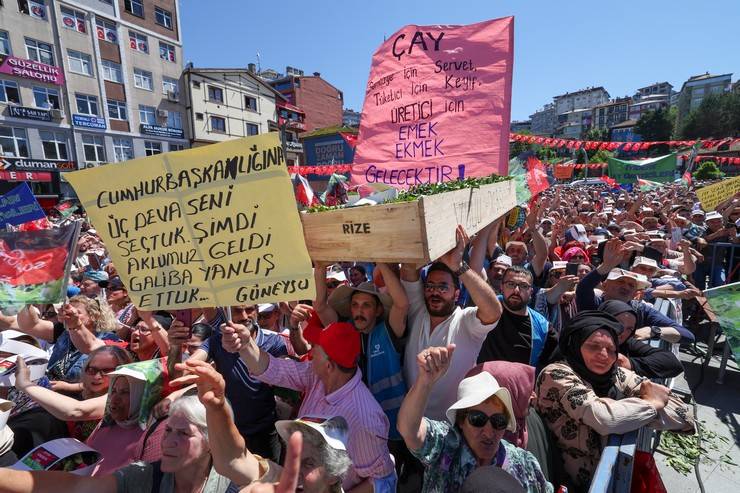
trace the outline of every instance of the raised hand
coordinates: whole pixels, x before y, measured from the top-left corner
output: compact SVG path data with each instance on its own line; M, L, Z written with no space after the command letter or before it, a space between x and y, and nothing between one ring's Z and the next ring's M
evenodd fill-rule
M170 381L172 386L184 386L196 384L199 399L204 406L209 407L219 407L224 405L225 401L225 381L222 375L215 370L210 364L204 361L196 360L189 360L183 363L179 363L175 365L177 370L190 372L186 375Z
M451 344L444 347L431 347L424 350L417 355L417 364L419 368L419 378L423 379L432 384L439 380L448 370L455 348L455 344Z
M246 346L251 339L251 332L248 326L232 322L228 322L221 325L222 339L222 346L227 352L236 353Z
M455 232L456 240L456 245L439 259L443 263L454 272L458 271L462 265L463 255L466 246L469 242L469 238L462 225L458 225Z

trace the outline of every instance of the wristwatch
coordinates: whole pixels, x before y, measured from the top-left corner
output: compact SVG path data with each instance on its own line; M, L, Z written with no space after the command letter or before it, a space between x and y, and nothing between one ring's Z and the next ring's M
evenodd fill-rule
M460 267L455 273L455 275L459 277L470 269L470 267L467 262L463 260Z
M657 326L651 326L651 334L650 338L653 339L660 339L662 332L662 328Z

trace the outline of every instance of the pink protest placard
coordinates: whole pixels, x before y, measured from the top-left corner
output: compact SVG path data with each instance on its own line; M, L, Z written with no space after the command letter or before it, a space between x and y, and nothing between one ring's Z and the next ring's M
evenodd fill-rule
M513 16L464 26L406 26L389 37L374 54L363 107L358 141L352 171L352 183L381 183L402 189L423 183L450 181L472 176L506 175L508 171L508 149L513 59Z
M13 75L41 82L51 83L57 85L64 85L64 75L62 71L59 67L53 66L27 59L6 55L0 55L0 73Z

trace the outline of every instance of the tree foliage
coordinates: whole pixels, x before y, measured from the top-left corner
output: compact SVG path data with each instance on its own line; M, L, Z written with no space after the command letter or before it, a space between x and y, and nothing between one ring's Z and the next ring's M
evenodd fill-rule
M606 142L610 141L609 136L609 129L605 128L591 128L584 133L583 139L591 141L599 141Z
M704 180L719 179L723 177L724 173L722 172L714 161L706 161L701 163L697 169L693 173L693 178L697 180Z
M671 139L671 134L674 127L675 113L666 109L657 109L659 110L649 111L642 115L635 126L635 133L639 134L643 141L667 141Z
M680 123L678 134L679 138L685 139L708 138L719 138L740 136L740 93L729 92L721 94L713 94L703 99L699 106L688 114Z

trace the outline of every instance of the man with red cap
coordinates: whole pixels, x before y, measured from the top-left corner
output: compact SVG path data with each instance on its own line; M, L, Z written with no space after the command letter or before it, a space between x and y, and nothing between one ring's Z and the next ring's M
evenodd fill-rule
M264 383L296 390L305 395L297 416L341 416L349 423L349 432L347 448L353 465L343 483L344 491L356 491L394 492L396 487L396 476L387 443L389 421L382 409L368 389L362 382L361 371L356 367L361 348L359 332L349 323L333 323L318 334L317 339L311 350L311 362L301 362L277 358L260 349L245 326L228 322L222 329L224 348L231 352L238 352L253 376Z

